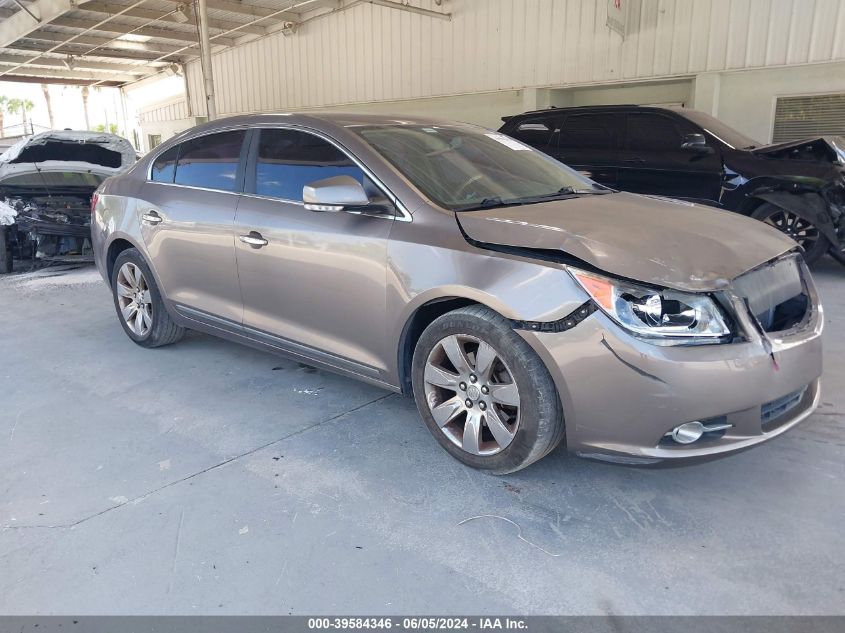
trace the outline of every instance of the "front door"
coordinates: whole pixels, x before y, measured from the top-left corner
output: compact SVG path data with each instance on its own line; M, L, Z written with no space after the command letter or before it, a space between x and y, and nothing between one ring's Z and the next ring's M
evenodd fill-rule
M247 175L247 193L241 198L235 219L236 255L244 306L244 324L250 334L268 343L339 368L378 379L384 377L386 351L385 320L387 245L393 217L307 211L302 204L302 187L314 181L345 174L358 179L373 198L379 194L360 167L341 150L320 136L299 130L267 128L255 132L259 135Z
M721 160L716 147L711 154L682 149L686 134L702 132L690 124L667 115L647 113L632 113L627 116L627 129L625 143L620 155L619 189L636 193L651 194L694 200L718 200L721 186Z
M144 185L140 195L139 210L146 247L155 265L155 271L166 297L177 304L240 323L243 309L238 281L232 231L241 185L242 169L240 159L246 133L242 129L197 137L172 148L156 159L152 168L151 180Z

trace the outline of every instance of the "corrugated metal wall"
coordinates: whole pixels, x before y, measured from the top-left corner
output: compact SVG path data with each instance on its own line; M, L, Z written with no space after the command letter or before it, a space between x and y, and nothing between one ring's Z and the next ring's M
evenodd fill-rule
M536 87L575 85L693 74L704 72L845 59L845 0L621 0L630 3L627 38L606 28L607 4L604 0L445 0L440 8L431 0L411 0L417 7L453 13L450 22L365 3L306 23L292 37L277 33L213 56L218 108L220 114L291 109ZM200 68L197 62L188 65L188 76L195 113L204 114Z
M183 119L188 117L187 102L183 99L164 104L158 104L141 110L138 114L139 122L143 124L148 123Z

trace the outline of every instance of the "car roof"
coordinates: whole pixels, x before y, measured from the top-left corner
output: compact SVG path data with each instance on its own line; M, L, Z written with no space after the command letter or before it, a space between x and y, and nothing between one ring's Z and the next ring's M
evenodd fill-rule
M461 126L470 124L432 117L397 114L365 114L359 113L319 111L321 112L270 113L238 115L220 118L185 131L192 134L200 130L209 131L235 126L242 126L281 125L285 124L324 127L393 126L410 125L420 125Z
M607 111L609 112L623 110L662 111L669 111L681 114L683 108L678 106L643 105L631 104L613 104L611 105L588 105L580 106L552 107L544 109L529 111L508 117L508 119L527 116L542 115L560 113L567 113L589 111Z

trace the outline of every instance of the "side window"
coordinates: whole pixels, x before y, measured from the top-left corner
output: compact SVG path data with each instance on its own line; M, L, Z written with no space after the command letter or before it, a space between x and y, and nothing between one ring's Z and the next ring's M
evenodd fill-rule
M176 162L178 154L179 146L177 145L164 152L156 158L151 169L151 179L156 182L172 183L174 178Z
M175 176L175 184L195 186L226 191L234 191L237 187L236 179L241 151L245 134L244 130L239 130L206 135L181 143Z
M261 129L256 166L256 194L289 200L301 201L303 188L312 182L341 175L348 175L361 182L368 194L373 195L372 187L365 177L364 173L348 156L326 140L312 134L296 130L276 129Z
M536 118L524 120L518 123L515 130L512 135L520 141L538 148L547 147L551 141L558 123L558 118Z
M608 114L578 114L568 116L561 130L559 146L563 147L587 149L614 149L618 147L619 136L618 115Z
M653 151L678 151L683 143L683 135L687 132L680 129L677 123L668 117L655 114L630 114L627 119L627 149Z

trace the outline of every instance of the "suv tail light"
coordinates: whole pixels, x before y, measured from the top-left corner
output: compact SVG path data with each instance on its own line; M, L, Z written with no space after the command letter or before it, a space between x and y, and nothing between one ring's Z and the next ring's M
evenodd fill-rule
M93 216L99 197L99 192L94 192L91 198L91 204L90 209L92 216Z

